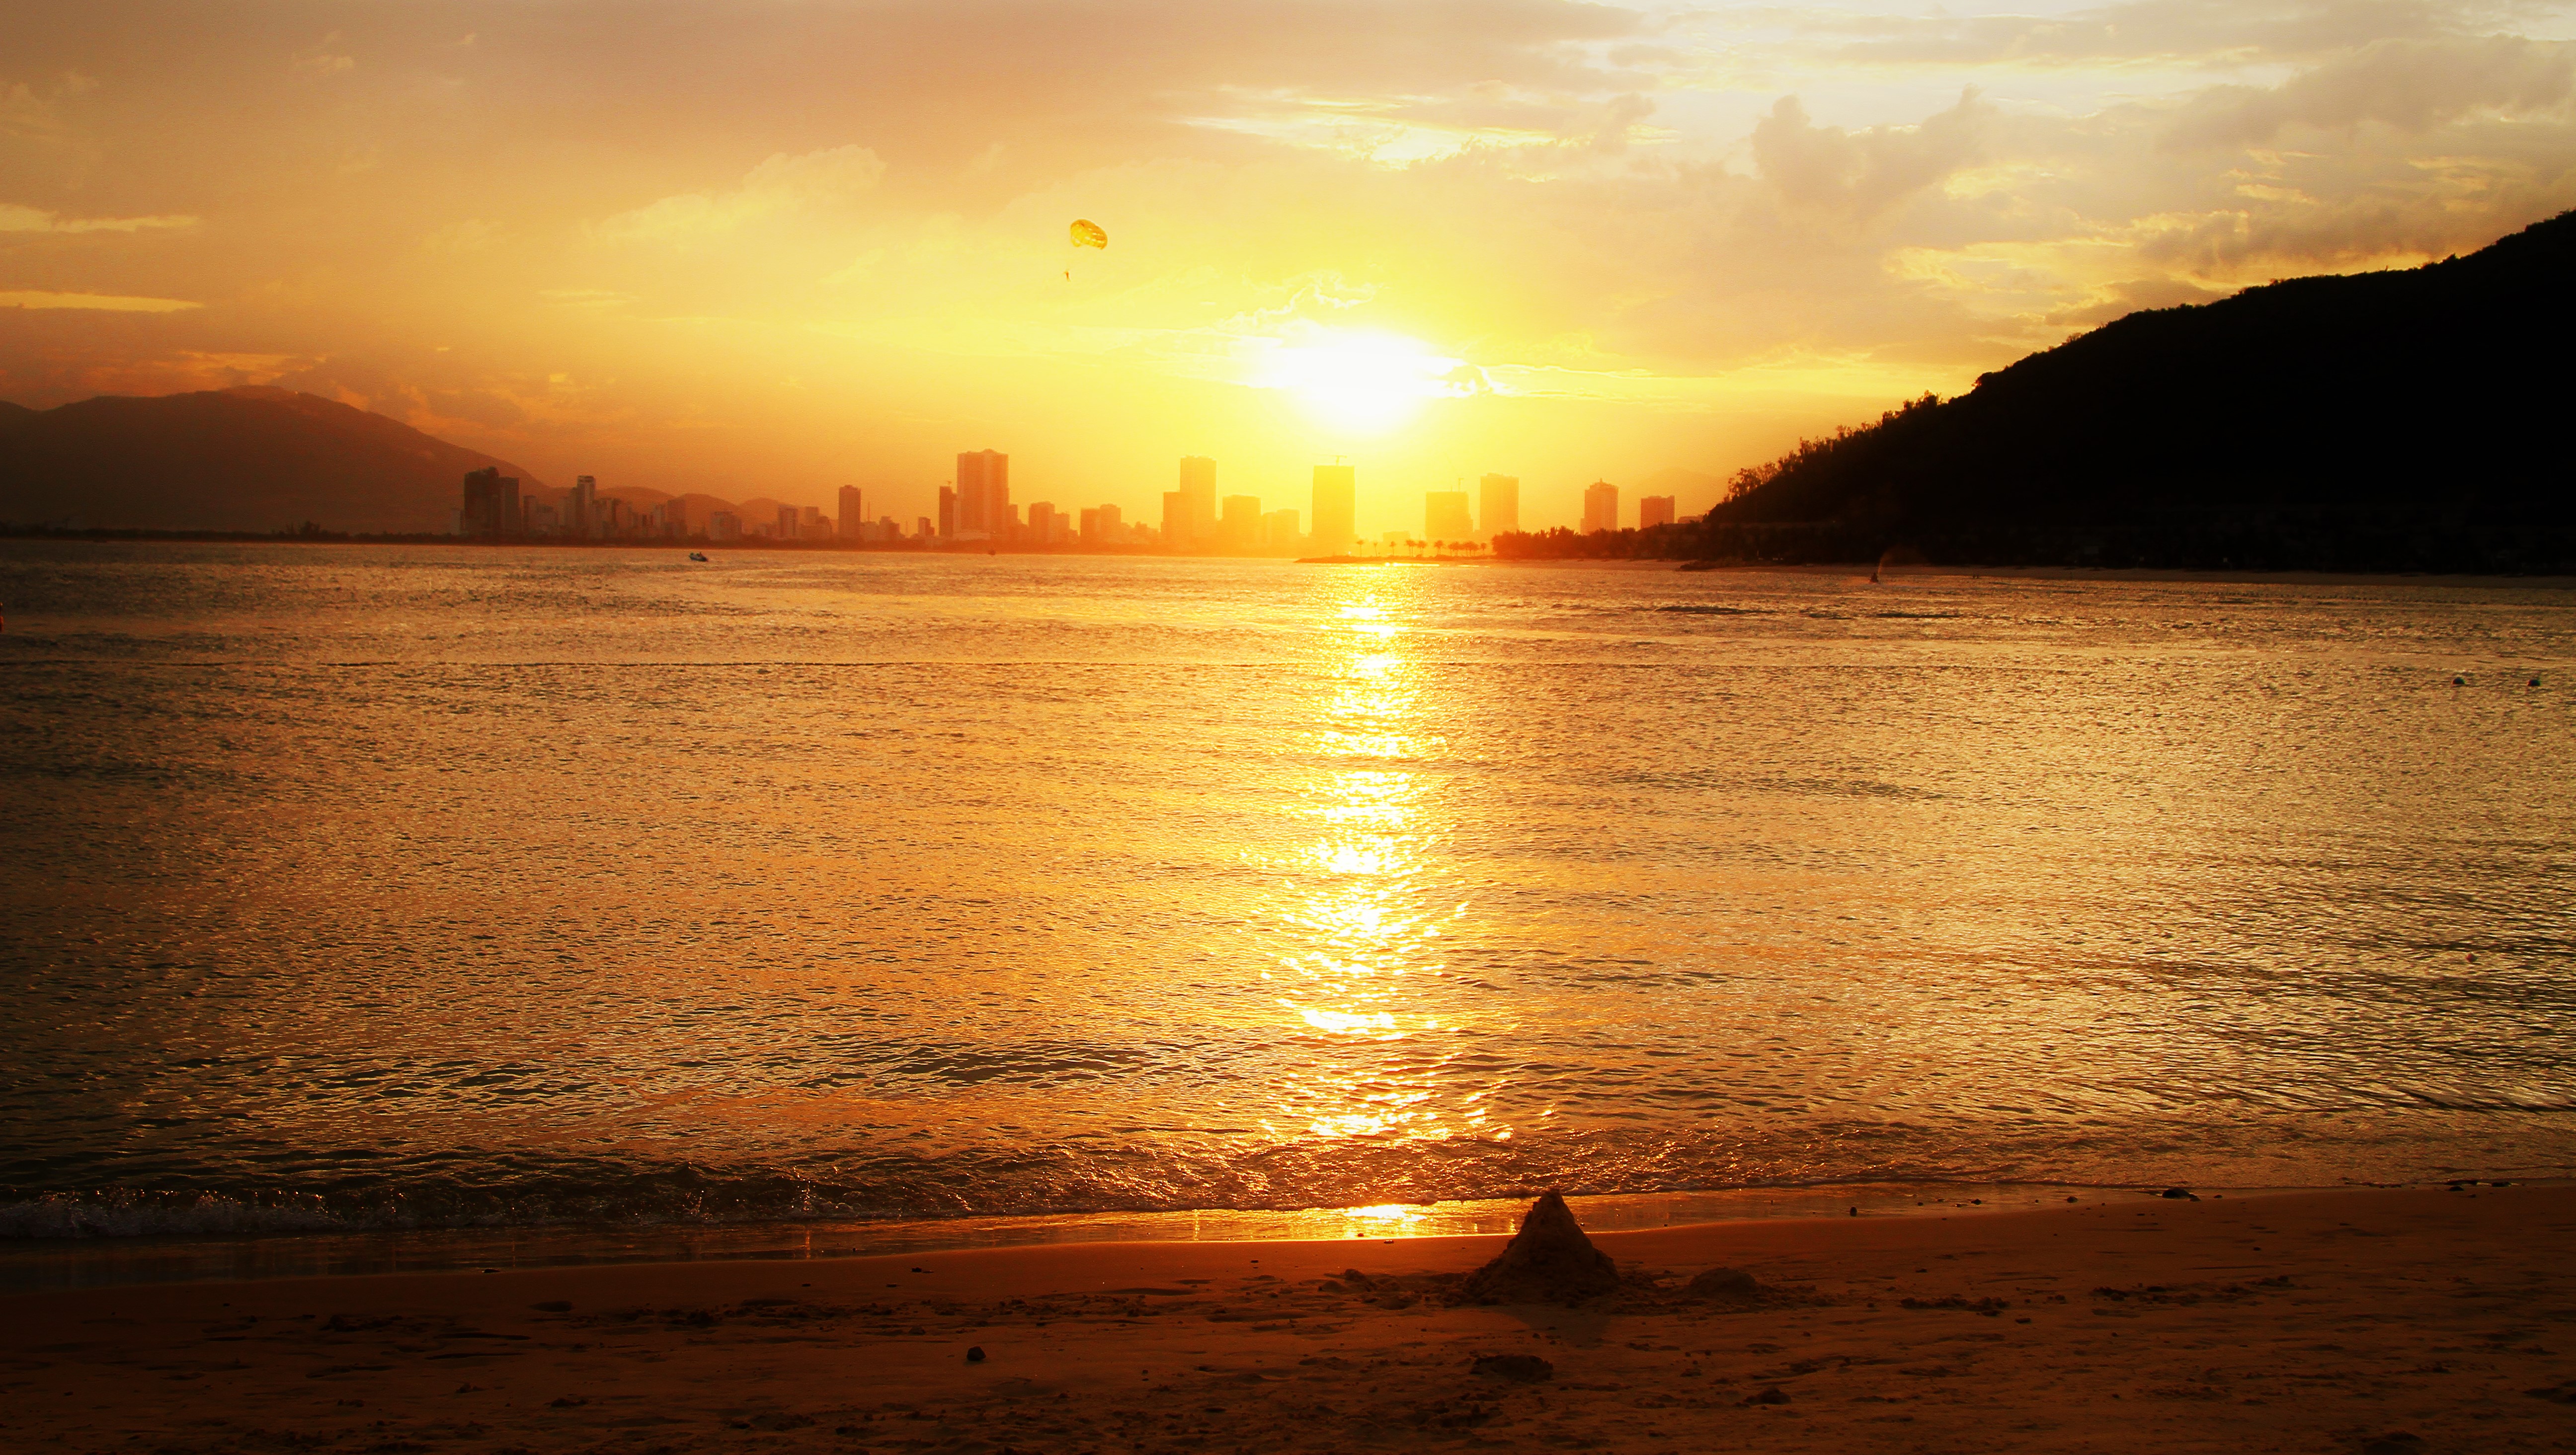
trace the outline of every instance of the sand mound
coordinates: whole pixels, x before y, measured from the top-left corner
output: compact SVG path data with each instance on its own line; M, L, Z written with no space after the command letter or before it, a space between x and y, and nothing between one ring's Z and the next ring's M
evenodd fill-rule
M1593 1246L1558 1193L1550 1191L1536 1201L1504 1252L1466 1279L1461 1292L1479 1302L1571 1302L1617 1289L1621 1280L1614 1261Z
M1692 1278L1687 1286L1688 1293L1694 1297L1733 1301L1747 1301L1759 1298L1762 1288L1751 1275L1741 1270L1720 1266L1707 1269Z

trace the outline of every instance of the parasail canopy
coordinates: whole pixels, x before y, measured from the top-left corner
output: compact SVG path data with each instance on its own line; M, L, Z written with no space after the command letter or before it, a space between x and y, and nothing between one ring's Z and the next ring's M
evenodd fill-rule
M1071 223L1069 231L1071 246L1105 249L1108 239L1105 230L1095 223L1086 219L1078 219Z

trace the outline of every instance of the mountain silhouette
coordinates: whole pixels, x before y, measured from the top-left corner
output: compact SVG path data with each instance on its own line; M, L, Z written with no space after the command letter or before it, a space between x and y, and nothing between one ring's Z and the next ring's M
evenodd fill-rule
M293 528L308 519L334 531L392 533L448 531L466 472L488 466L542 489L529 473L506 461L445 442L391 419L308 394L268 386L151 397L105 396L41 411L0 403L0 523L111 528L266 531Z
M2213 303L2139 312L1981 378L1971 392L1944 402L1928 397L1737 477L1735 495L1677 534L1664 553L1751 560L1863 560L1910 547L1936 562L2221 568L2542 572L2576 570L2576 521L2564 432L2565 370L2551 360L2576 321L2576 212L2533 225L2474 254L2406 270L2276 281Z

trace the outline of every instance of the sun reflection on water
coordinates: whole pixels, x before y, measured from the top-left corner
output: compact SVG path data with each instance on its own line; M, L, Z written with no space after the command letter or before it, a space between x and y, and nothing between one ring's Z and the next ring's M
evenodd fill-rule
M1492 1088L1460 1095L1450 1077L1455 1048L1470 1031L1446 1013L1440 948L1444 924L1469 910L1445 879L1439 848L1445 829L1433 785L1417 766L1444 750L1430 689L1420 666L1398 649L1414 604L1403 591L1354 575L1331 584L1346 595L1318 613L1314 660L1324 683L1316 698L1308 746L1317 764L1297 812L1311 828L1279 865L1290 893L1280 909L1289 949L1273 976L1292 1027L1318 1043L1307 1069L1276 1086L1277 1134L1332 1139L1509 1138L1482 1105ZM1353 1215L1401 1212L1392 1204Z

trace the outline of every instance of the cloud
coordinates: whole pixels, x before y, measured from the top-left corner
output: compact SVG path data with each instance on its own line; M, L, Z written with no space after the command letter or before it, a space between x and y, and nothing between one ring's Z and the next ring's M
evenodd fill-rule
M94 78L70 71L48 91L40 92L24 82L14 82L0 88L0 138L36 140L57 139L63 129L61 102L88 94L98 86Z
M38 233L71 234L107 232L130 233L143 231L193 228L201 222L198 217L178 214L119 218L71 218L52 212L15 204L0 203L0 233Z
M2481 35L2531 15L2530 5L2440 0L2132 0L2128 2L2057 14L2008 13L1907 15L1832 13L1798 15L1792 30L1826 41L1834 60L1880 66L2005 66L2029 68L2156 65L2231 68L2313 62L2365 44L2394 39L2430 40Z
M190 301L149 297L34 291L0 291L0 307L33 310L85 310L144 313L167 313L202 308L202 304Z
M2167 144L2179 148L2241 147L2267 142L2293 126L2339 131L2372 122L2417 134L2476 111L2530 114L2563 109L2576 91L2576 45L2498 36L2472 40L2382 41L2327 62L2270 89L2223 87L2201 96L2167 134Z
M686 245L708 241L755 225L847 210L875 189L887 168L874 152L862 146L848 145L793 156L774 154L752 169L740 187L730 192L677 194L611 217L598 224L598 235L611 240Z
M335 31L313 46L299 52L291 60L292 68L300 74L319 77L343 73L354 68L356 63L352 56L335 52L332 48L341 43L343 34Z
M1751 148L1762 177L1794 204L1863 219L1873 217L1979 159L1988 112L1971 89L1952 107L1914 126L1874 127L1856 133L1812 124L1797 97L1783 97L1751 133Z

